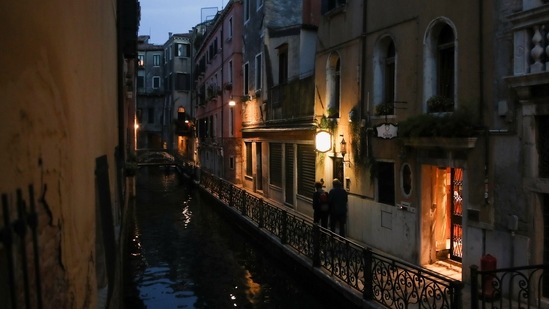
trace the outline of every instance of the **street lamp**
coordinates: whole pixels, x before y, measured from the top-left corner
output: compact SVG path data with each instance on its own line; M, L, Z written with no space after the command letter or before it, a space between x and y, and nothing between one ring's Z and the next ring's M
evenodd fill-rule
M235 99L234 101L232 94L228 103L228 104L230 107L234 107L236 104Z
M332 146L332 136L330 132L323 130L321 130L316 133L315 138L315 147L318 152L320 152L324 153L330 150Z

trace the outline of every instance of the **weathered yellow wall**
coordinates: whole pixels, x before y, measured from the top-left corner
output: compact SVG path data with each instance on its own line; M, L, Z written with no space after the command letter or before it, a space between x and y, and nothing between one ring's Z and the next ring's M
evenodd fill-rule
M95 221L96 197L94 171L96 157L106 154L109 159L111 193L115 192L114 186L114 150L117 143L116 0L92 0L72 1L50 0L46 1L3 1L0 5L0 23L2 30L0 61L0 150L0 192L8 194L11 202L15 197L15 190L33 184L39 195L43 184L47 185L46 200L51 210L52 220L50 227L56 229L60 242L50 244L60 248L60 261L47 261L55 257L47 255L55 248L42 248L43 265L58 266L58 270L42 269L45 276L53 276L67 285L66 295L51 295L46 292L61 282L53 282L44 277L44 299L59 298L56 303L68 308L95 307ZM42 237L41 244L50 242Z

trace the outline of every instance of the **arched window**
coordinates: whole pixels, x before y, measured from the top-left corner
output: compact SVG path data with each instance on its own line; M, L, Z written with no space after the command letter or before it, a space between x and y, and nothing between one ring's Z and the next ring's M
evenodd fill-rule
M448 25L442 26L442 28L438 36L437 49L437 87L438 89L437 94L443 97L453 99L454 97L454 80L455 66L454 55L455 51L454 36L453 30Z
M457 93L456 77L457 71L457 66L456 62L457 56L455 31L450 22L444 19L440 19L432 22L426 33L424 44L425 49L424 64L424 93L425 111L430 112L450 112L455 109L455 105Z
M341 67L339 54L333 53L329 56L326 71L326 93L328 113L328 117L333 118L339 118L340 108L340 91L341 87L340 78L340 71Z
M381 39L377 44L374 53L374 61L373 65L374 75L373 95L372 99L375 107L374 114L379 115L394 115L394 105L396 89L396 49L393 40L388 36Z

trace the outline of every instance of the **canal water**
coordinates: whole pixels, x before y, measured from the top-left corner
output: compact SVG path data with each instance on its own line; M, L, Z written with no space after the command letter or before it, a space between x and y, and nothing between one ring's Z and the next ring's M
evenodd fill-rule
M334 308L328 299L322 299L324 294L313 288L314 284L307 282L301 277L248 240L245 234L219 212L214 204L195 187L189 186L175 171L164 171L154 166L139 170L136 188L137 192L133 231L131 235L128 261L125 308L295 308Z

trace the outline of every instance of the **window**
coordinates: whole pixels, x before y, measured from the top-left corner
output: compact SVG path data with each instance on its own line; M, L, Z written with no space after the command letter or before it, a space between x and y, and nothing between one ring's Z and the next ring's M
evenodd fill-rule
M377 192L378 202L395 206L395 196L394 173L394 163L388 162L378 162L378 174L377 181L378 185Z
M153 66L160 66L160 55L153 55Z
M255 59L255 89L258 90L262 88L262 58L261 54L258 54Z
M190 89L190 75L185 73L176 73L175 88L176 91L189 91Z
M244 20L245 22L249 20L250 16L250 1L252 0L244 0Z
M388 36L380 40L374 51L373 67L374 69L373 93L372 100L376 107L375 112L376 115L394 115L394 110L395 92L396 88L395 84L396 80L396 54L395 45L392 39Z
M298 145L297 152L297 166L299 178L298 185L298 194L308 197L312 197L314 191L315 175L315 163L316 155L314 145Z
M234 108L230 108L229 113L229 136L232 137L234 136Z
M278 57L279 63L278 67L279 71L279 78L278 80L279 84L283 84L287 83L288 79L288 46L289 45L285 44L278 48Z
M233 82L233 62L231 59L228 64L228 83L232 84Z
M175 46L176 57L190 57L190 44L176 43Z
M282 143L269 143L269 174L270 184L275 186L282 187Z
M208 130L209 134L209 137L214 138L215 136L215 127L214 120L213 116L210 116L209 119L209 126Z
M250 176L250 178L253 174L252 157L252 144L251 142L247 142L245 143L246 157L246 176Z
M138 67L144 67L145 61L145 56L143 54L139 54L138 57Z
M148 123L151 124L155 123L154 118L154 108L148 108Z
M234 18L230 17L228 23L228 39L231 39L233 36L233 19Z
M247 62L244 66L244 75L243 77L244 85L243 89L244 93L242 94L246 95L248 94L249 88L249 65Z
M340 91L341 87L340 82L340 78L341 74L340 69L341 68L339 55L336 53L332 53L328 58L326 78L327 78L326 92L328 112L328 116L331 118L339 118L340 100Z
M391 42L388 47L386 52L384 74L384 103L389 104L394 104L395 82L395 47L393 42Z
M230 156L229 159L229 168L232 170L236 169L235 168L235 158L232 156Z
M154 76L152 80L153 83L152 86L153 89L157 89L160 88L160 77L156 76Z
M403 194L408 197L410 194L412 190L412 172L409 164L405 162L402 166L401 171L401 186Z
M427 112L450 112L455 109L456 95L456 77L457 71L456 56L457 52L455 43L456 39L455 32L449 21L443 22L433 23L426 33L425 40L424 86L424 110Z
M449 25L445 25L440 32L438 38L437 51L438 49L437 58L437 79L438 89L437 94L443 97L454 99L454 72L455 68L454 59L454 36L453 31Z
M263 2L265 1L261 0L256 0L256 6L258 11L263 5Z

